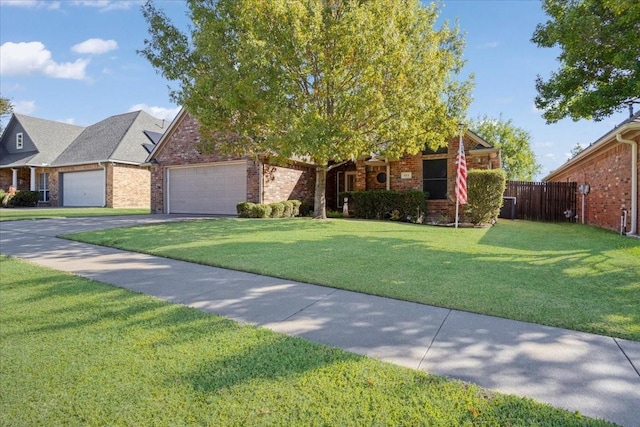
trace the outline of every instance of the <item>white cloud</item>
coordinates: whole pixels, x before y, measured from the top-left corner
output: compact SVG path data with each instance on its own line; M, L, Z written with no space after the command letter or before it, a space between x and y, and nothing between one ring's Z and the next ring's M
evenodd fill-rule
M101 12L105 12L113 10L126 10L130 9L133 5L140 5L145 2L139 0L135 1L129 0L75 0L72 5L80 6L84 6L98 8Z
M114 40L105 40L98 38L92 38L85 41L75 45L71 49L75 52L81 54L101 54L109 52L118 49L118 43Z
M68 118L64 120L63 119L63 123L72 124L70 125L75 125L75 119L73 118Z
M14 105L14 112L22 114L29 115L35 112L37 108L36 107L35 101L17 101Z
M42 74L46 76L54 78L82 80L86 78L85 72L86 68L90 61L87 59L79 59L74 62L58 63L53 60L51 52L40 42L21 42L19 43L7 42L0 46L0 57L3 59L0 63L0 74L5 75L21 75Z
M146 104L142 103L132 106L129 110L130 112L142 110L146 112L152 116L157 118L162 119L169 121L173 120L181 109L180 107L171 108L167 108L154 106L149 106Z
M495 41L488 41L490 42L486 42L479 45L478 48L483 49L493 49L498 47L499 46L499 42Z
M29 8L45 8L51 10L56 10L60 8L60 1L32 0L0 0L0 3L4 6L11 6Z

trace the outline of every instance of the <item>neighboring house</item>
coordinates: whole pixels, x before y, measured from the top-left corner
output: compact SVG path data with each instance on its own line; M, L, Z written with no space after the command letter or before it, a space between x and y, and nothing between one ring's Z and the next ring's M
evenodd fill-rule
M149 207L150 174L148 169L140 166L158 141L166 129L164 120L154 118L141 110L110 117L85 128L14 113L0 139L0 188L7 190L10 185L19 190L40 191L40 202L53 206L91 206L121 208L130 207Z
M236 203L243 201L266 203L295 199L313 202L315 182L315 168L313 164L291 160L286 166L270 164L267 158L255 159L244 156L227 156L217 153L205 154L198 151L199 125L183 108L148 158L151 169L151 211L158 213L236 214ZM364 159L344 164L331 170L327 177L326 197L328 210L337 210L341 205L337 196L340 191L381 189L429 191L430 195L428 216L453 218L455 207L454 189L455 171L455 158L458 147L458 137L451 139L449 146L435 152L429 151L389 162L379 158ZM473 133L468 131L464 137L468 168L501 168L499 151Z
M632 235L638 235L638 223L640 216L638 209L638 179L639 165L638 145L640 142L640 111L629 118L586 148L563 165L546 176L543 180L554 182L577 182L578 186L577 221L611 230L622 231Z

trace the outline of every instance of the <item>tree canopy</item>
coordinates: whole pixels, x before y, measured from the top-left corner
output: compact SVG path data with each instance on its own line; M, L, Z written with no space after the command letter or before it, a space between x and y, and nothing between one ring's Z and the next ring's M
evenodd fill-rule
M526 181L532 181L535 175L540 172L541 166L537 163L535 155L530 145L530 134L525 130L514 125L511 119L505 121L501 116L497 119L484 116L472 121L469 128L501 151L502 166L506 174L507 180Z
M159 73L178 84L170 96L199 121L205 147L244 154L307 158L316 165L315 215L325 217L324 192L327 172L333 165L375 153L392 159L430 147L442 146L454 135L470 101L471 79L460 79L464 41L457 28L447 24L435 29L438 12L437 5L424 6L417 0L189 0L188 5L192 25L187 35L175 27L164 13L149 2L142 8L151 36L140 53L150 61Z
M577 120L584 118L598 121L626 107L628 102L636 100L640 97L640 15L640 2L636 0L543 0L543 9L550 18L546 23L538 25L531 40L541 47L560 47L560 69L545 80L538 76L536 83L538 93L535 103L549 124L567 117Z
M13 111L13 105L10 100L11 99L5 98L0 96L0 134L2 134L3 130L4 130L1 121L5 116L10 115Z

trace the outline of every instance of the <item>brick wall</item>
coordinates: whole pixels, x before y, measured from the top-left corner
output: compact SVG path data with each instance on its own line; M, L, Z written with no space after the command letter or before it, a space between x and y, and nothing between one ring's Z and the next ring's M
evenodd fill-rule
M109 165L107 174L112 176L109 181L113 184L107 186L107 205L116 208L150 208L150 171L147 169L132 165L117 164L114 166Z
M313 202L315 186L315 169L301 165L295 164L289 164L288 167L276 166L265 164L264 167L263 202L265 204L293 199L304 201Z
M265 174L262 189L262 198L260 194L260 180L263 164L258 161L250 159L244 156L230 155L222 155L217 152L206 154L199 151L196 144L200 141L198 122L190 114L185 114L177 119L175 126L155 156L159 164L151 167L151 213L164 213L165 196L164 187L164 179L167 167L182 165L189 165L213 163L237 160L247 160L247 200L256 203L262 199L266 203L295 199L312 201L315 182L315 171L307 167L292 164L287 167L264 165Z
M590 192L585 197L585 206L584 213L585 223L616 231L620 230L621 213L624 208L628 211L627 230L629 230L631 221L631 164L631 146L627 144L613 144L607 148L587 156L576 163L566 170L553 177L552 181L559 182L577 182L579 186L587 183L590 187ZM577 208L578 222L582 221L583 214L582 207L582 195L577 193Z

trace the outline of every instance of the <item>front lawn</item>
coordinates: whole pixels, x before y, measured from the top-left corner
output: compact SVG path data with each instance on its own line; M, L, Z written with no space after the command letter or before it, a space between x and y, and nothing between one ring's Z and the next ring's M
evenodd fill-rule
M266 329L241 325L227 319L21 261L0 256L0 391L0 426L106 425L113 426L155 425L159 426L192 425L251 426L255 425L302 426L341 425L385 425L478 426L501 425L603 426L612 424L590 419L526 399L493 393L475 386L380 362L337 349L274 333Z
M107 216L126 215L137 215L150 214L150 209L130 208L120 208L116 209L112 208L0 208L0 221L32 219L70 218L83 217Z
M598 229L574 224L552 224L517 221L502 221L488 229L455 229L379 221L294 219L288 220L210 219L99 231L72 235L73 239L190 261L389 297L640 341L640 241Z

